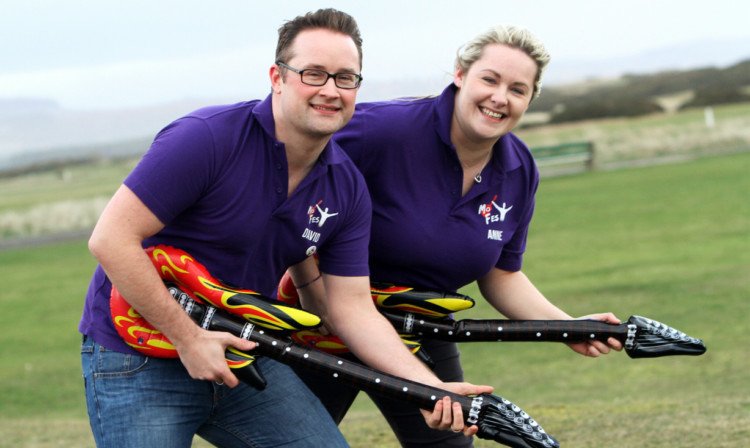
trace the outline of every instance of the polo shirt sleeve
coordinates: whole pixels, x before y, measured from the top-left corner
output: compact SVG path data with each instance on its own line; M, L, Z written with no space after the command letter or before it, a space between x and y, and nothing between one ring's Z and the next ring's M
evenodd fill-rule
M495 266L499 269L512 272L518 271L522 270L523 255L525 251L530 223L535 209L535 198L539 183L539 173L535 164L532 159L529 165L525 165L530 167L525 178L531 179L526 193L527 199L525 207L519 224L510 241L504 245L503 249L498 261Z
M340 224L337 229L336 235L320 248L319 257L319 267L322 272L329 274L343 276L369 276L368 245L369 245L372 214L372 203L366 185L363 179L359 173L354 173L357 180L350 206L345 218Z
M216 163L213 159L215 154L214 143L211 133L203 121L197 118L183 117L172 123L159 132L149 149L136 167L125 180L124 184L133 191L144 204L158 217L162 223L167 224L204 194L211 177L211 172Z

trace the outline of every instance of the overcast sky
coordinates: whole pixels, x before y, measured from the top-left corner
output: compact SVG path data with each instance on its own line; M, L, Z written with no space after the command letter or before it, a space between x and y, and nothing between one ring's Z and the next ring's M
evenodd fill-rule
M336 7L357 18L364 40L364 90L368 84L436 76L451 71L456 48L494 24L502 23L526 26L543 39L553 56L549 77L553 78L554 62L593 59L634 55L648 50L709 39L750 38L750 3L746 0L714 0L707 2L668 0L551 0L535 1L423 0L307 1L193 0L0 0L0 98L50 98L67 108L94 109L141 106L185 99L228 97L247 99L265 97L269 88L267 73L273 59L278 26L295 16L322 7Z

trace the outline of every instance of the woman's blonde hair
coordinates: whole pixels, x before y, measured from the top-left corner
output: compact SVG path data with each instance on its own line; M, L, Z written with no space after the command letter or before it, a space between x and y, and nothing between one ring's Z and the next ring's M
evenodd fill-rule
M532 58L538 67L531 99L538 97L541 91L542 75L550 61L551 57L541 41L532 33L526 29L510 25L500 25L490 29L462 46L458 49L455 66L463 72L467 73L472 64L480 58L485 47L490 44L500 44L520 49Z

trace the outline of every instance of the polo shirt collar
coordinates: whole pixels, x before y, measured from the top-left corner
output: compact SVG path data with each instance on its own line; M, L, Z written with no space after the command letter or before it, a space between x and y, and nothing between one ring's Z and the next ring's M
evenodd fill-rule
M269 137L278 144L277 147L282 148L284 147L283 143L278 141L275 136L275 124L273 116L271 93L265 99L260 101L253 110L253 114L258 122ZM345 161L346 157L343 151L333 140L329 140L319 158L319 163L326 165L332 165L339 164Z
M459 89L452 83L446 87L438 98L436 108L436 131L442 141L449 147L455 151L455 150L450 138L450 132L452 120L452 116L455 104L455 94ZM522 161L518 156L513 140L509 134L501 137L494 146L494 154L492 163L495 168L501 171L507 172L518 168L522 165Z

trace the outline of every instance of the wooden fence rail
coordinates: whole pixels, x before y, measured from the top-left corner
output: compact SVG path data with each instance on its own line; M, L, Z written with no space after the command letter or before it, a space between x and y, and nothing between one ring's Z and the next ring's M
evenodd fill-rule
M595 152L593 142L575 142L557 145L531 148L532 154L539 168L552 167L569 171L592 170L594 167Z

